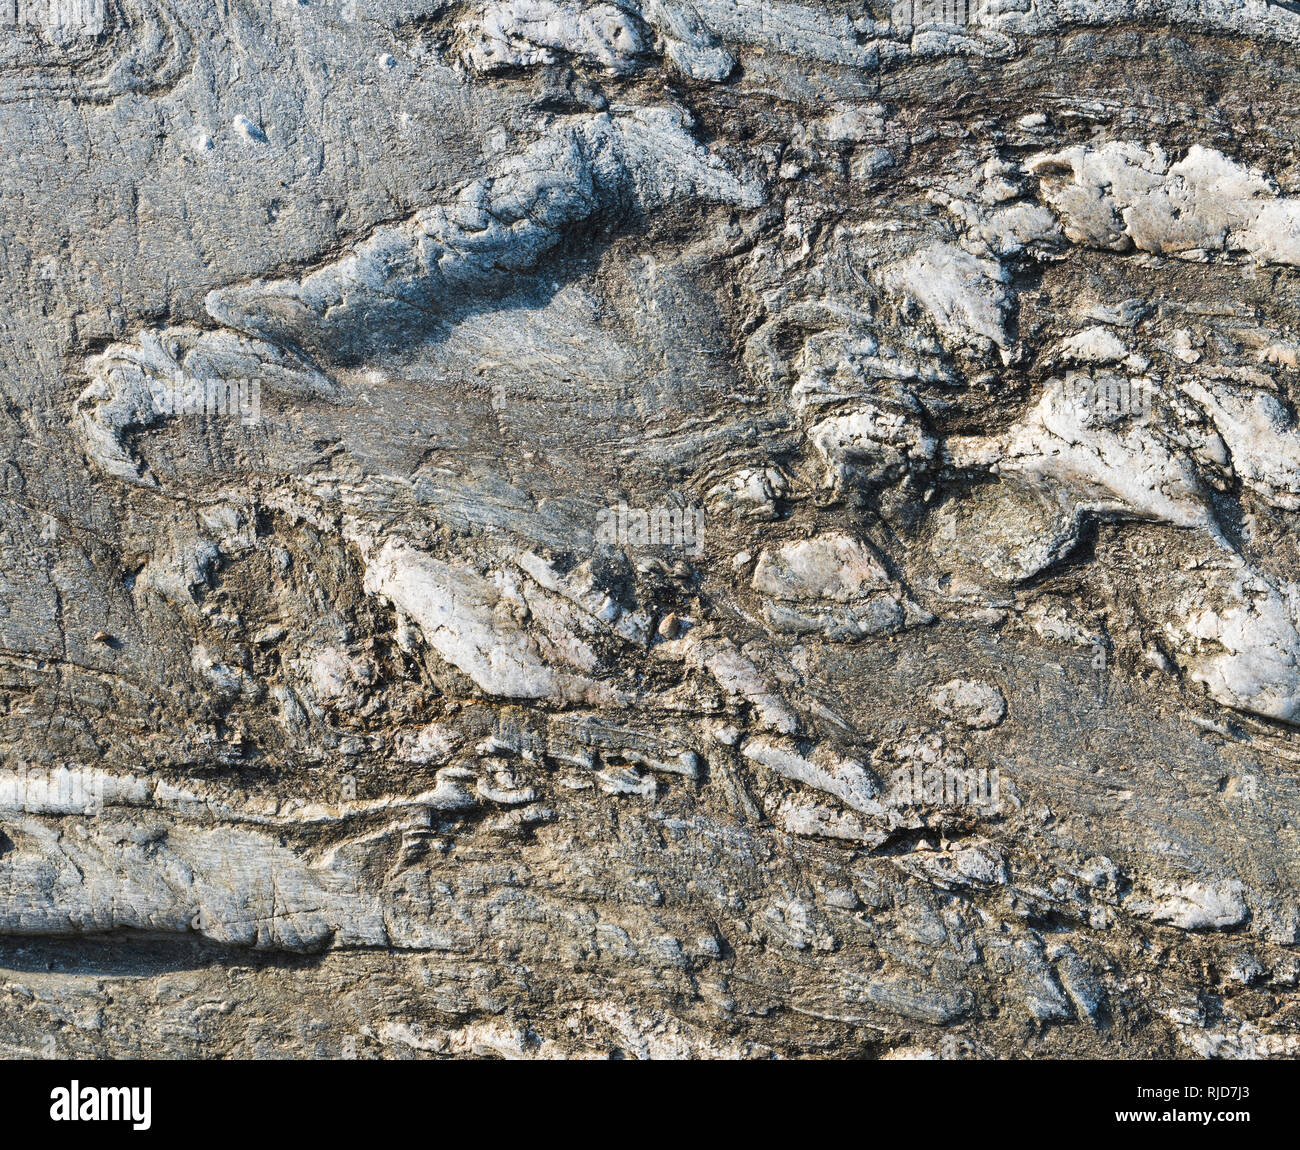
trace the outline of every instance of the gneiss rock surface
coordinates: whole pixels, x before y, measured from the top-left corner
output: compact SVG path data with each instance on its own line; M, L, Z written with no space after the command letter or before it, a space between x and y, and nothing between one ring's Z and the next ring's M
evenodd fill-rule
M85 26L10 26L0 64L0 298L0 553L0 1054L33 1056L1278 1057L1300 1055L1300 430L1300 122L1292 105L1300 17L1283 5L1222 2L973 4L966 24L928 24L905 4L368 0L314 4L128 0L86 8Z

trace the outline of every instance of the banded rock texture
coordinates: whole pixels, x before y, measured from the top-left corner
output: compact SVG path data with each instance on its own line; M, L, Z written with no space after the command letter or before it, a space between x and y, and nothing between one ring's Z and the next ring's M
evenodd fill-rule
M1265 1L988 0L946 8L757 0L228 0L88 0L64 23L31 15L1 27L3 407L0 411L0 1049L9 1056L1285 1058L1300 1053L1300 319L1300 121L1294 112L1300 15Z

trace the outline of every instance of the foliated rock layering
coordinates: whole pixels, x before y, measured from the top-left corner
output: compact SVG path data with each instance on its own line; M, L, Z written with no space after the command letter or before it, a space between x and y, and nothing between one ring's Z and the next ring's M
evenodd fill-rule
M7 1056L1284 1057L1300 1054L1300 265L1300 14L1259 0L807 4L754 0L124 1L23 7L0 28L0 327L0 877L1 1053Z

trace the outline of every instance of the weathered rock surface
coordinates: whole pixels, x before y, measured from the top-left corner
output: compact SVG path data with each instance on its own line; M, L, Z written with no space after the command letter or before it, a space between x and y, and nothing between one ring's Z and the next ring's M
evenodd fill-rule
M1221 0L975 3L937 24L923 5L715 0L90 1L71 24L28 17L1 28L0 340L0 1052L13 1056L632 1057L1295 1057L1300 1045L1300 123L1292 105L1300 17L1283 5Z

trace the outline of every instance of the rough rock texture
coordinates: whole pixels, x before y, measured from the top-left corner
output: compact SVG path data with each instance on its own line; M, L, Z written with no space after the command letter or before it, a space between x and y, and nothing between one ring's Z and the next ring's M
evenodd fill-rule
M686 0L90 0L0 8L0 358L0 1052L8 1055L422 1057L1286 1057L1300 1054L1300 124L1294 105L1300 14L1260 0L992 0L953 6Z

